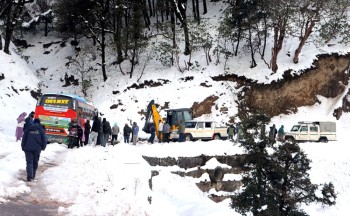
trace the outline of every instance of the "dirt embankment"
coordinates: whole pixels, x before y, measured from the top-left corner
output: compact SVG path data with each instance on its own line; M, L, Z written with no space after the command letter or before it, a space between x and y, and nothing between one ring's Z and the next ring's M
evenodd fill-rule
M270 116L275 116L284 113L285 114L296 111L298 107L312 105L317 102L317 94L329 98L334 98L343 93L348 83L349 75L348 71L350 64L350 54L342 56L335 54L330 55L320 55L313 63L314 67L307 70L300 75L292 75L290 71L285 72L283 80L278 82L273 82L267 85L254 83L250 80L239 77L215 77L214 80L227 80L236 81L241 85L247 86L243 91L239 98L243 107L249 108L249 110L266 114ZM337 112L341 114L341 110Z

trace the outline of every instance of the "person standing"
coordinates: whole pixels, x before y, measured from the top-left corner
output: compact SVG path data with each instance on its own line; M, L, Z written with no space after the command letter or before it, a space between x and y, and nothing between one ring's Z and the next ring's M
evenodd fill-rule
M74 148L74 146L80 147L79 146L79 126L77 120L78 119L73 118L69 124L68 131L69 131L68 148Z
M136 145L138 138L139 127L138 126L136 122L133 122L132 131L132 135L133 145Z
M150 131L151 135L148 141L149 143L153 144L154 143L155 133L156 132L154 123L150 123L149 128L150 126Z
M129 127L128 123L125 123L125 125L123 129L124 143L129 143L130 138L130 134L132 131L133 130Z
M278 131L277 140L282 142L284 139L284 133L285 135L284 129L284 125L281 125L281 126Z
M119 127L117 123L114 123L114 126L112 128L112 136L111 143L114 147L114 140L118 141L118 135L120 131Z
M25 121L25 118L27 114L28 113L24 112L17 118L17 124L15 136L16 136L16 142L21 140L23 136L23 129Z
M235 128L232 123L227 129L227 131L228 137L230 141L233 141L233 137L235 134Z
M185 124L183 120L181 120L179 126L178 125L179 140L177 141L182 142L186 141L185 140L184 134L185 130Z
M106 122L106 118L103 118L102 125L103 136L103 140L101 144L104 147L106 147L107 143L108 143L109 137L111 134L111 129L110 124L107 120Z
M100 121L98 117L99 116L95 116L93 122L90 135L91 142L95 145L98 143L98 134L100 127L101 122Z
M169 142L170 128L170 126L168 122L166 122L163 127L163 136L164 140L163 138L164 142L170 143Z
M98 131L97 140L96 145L102 145L104 142L103 125L103 123L100 116L98 119L100 123Z
M274 125L270 127L269 135L269 139L273 142L275 142L276 134L277 134L277 130L275 126L275 124L272 124Z
M28 127L33 124L34 118L34 114L36 114L32 111L29 115L25 120L24 126L23 127L23 131L25 131L27 127Z
M159 119L158 130L159 135L158 133L159 137L159 143L162 143L164 133L163 135L163 126L164 126L161 119L160 121Z
M41 124L39 119L35 119L32 125L28 126L28 127L24 132L23 138L21 144L22 149L25 153L26 163L27 181L30 181L34 179L36 174L36 171L38 167L38 163L40 158L40 153L46 149L47 142L47 138L44 130Z
M84 145L87 145L89 142L89 136L91 131L90 120L87 120L84 125L84 132L85 140Z

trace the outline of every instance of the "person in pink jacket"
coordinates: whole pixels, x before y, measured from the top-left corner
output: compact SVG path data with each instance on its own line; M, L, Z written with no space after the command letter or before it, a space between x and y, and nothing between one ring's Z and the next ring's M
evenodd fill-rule
M17 124L15 136L16 136L16 141L20 141L22 139L23 133L23 127L25 122L25 118L27 114L28 113L24 112L17 118Z

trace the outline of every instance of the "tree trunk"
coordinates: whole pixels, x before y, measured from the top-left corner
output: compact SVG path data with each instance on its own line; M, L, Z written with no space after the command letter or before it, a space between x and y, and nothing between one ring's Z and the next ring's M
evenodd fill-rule
M152 16L153 15L152 6L151 0L148 0L149 10L150 16Z
M122 46L122 30L121 32L122 26L122 10L119 6L118 9L116 13L116 31L115 36L117 52L117 64L119 64L123 61ZM120 5L120 0L118 0L117 5Z
M203 14L206 14L207 12L207 5L206 0L203 0Z
M200 23L200 19L199 6L199 0L195 0L196 2L196 9L197 19L198 25Z
M279 20L277 26L274 27L274 46L272 49L272 55L271 64L271 68L274 73L277 72L278 69L277 60L278 55L282 48L283 43L285 34L285 30L286 20Z
M0 50L2 50L2 37L0 33Z
M294 63L297 64L299 60L299 54L300 54L302 49L310 35L311 35L313 27L316 25L315 21L311 19L311 20L312 21L308 20L305 25L305 31L304 35L300 36L300 42L298 47L295 52L295 54L293 60Z
M12 35L12 30L13 32L12 25L12 16L11 18L12 11L12 7L13 3L12 0L8 0L10 1L7 1L9 5L6 18L5 36L4 39L4 51L6 54L10 54L9 49L9 47Z
M239 55L238 54L238 49L241 37L242 30L240 29L242 28L239 28L237 38L237 42L235 50L235 56Z

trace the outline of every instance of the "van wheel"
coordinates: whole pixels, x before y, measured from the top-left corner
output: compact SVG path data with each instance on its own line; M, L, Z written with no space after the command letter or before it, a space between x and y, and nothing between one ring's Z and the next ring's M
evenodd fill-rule
M323 137L321 138L320 138L319 142L326 143L328 142L328 139L324 137Z
M220 138L221 140L220 135L217 134L213 136L215 137L212 139L216 140L220 140Z
M285 140L292 143L294 142L294 138L292 137L287 137Z
M193 139L192 135L190 134L186 134L185 136L185 140L188 141L192 141Z

